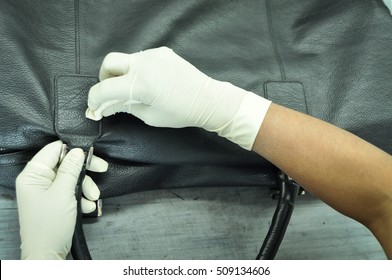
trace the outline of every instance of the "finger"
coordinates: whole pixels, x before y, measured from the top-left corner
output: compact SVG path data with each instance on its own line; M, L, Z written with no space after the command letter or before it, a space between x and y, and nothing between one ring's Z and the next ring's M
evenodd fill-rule
M102 119L102 117L103 117L101 112L99 111L95 111L89 108L87 108L85 113L85 117L94 121L98 121Z
M99 199L100 193L99 189L95 183L92 179L92 178L86 175L83 182L82 187L83 193L86 198L92 201L95 201Z
M114 52L107 54L104 59L100 69L99 77L100 81L102 81L109 78L123 75L128 72L130 64L132 58L132 54L129 54Z
M102 105L107 102L124 101L128 100L130 96L130 92L131 84L129 77L126 75L110 78L102 81L93 86L90 90L88 96L88 107L94 111L98 109Z
M126 112L125 110L124 101L122 100L114 100L112 101L108 101L104 103L95 111L92 112L94 112L94 116L99 116L100 118L105 117L107 117L115 114L119 112Z
M58 169L56 177L53 183L53 187L59 187L66 191L70 191L74 192L79 176L81 172L85 157L83 150L79 148L75 148L70 150L63 160L61 164Z
M97 156L93 155L92 159L91 160L90 165L88 169L89 171L103 173L101 172L106 172L108 168L108 162Z
M97 110L93 110L89 108L88 107L85 114L86 118L96 121L100 121L103 117L107 117L123 111L122 109L123 105L120 104L124 102L122 101L114 101L112 102L107 102L101 105Z
M43 164L39 163L29 162L23 170L16 179L16 190L27 189L34 187L34 189L40 189L45 190L49 188L52 184L56 176L55 170L49 168Z
M34 156L30 162L36 165L44 165L50 169L54 169L58 163L59 160L62 147L62 143L60 139L57 141L53 142L45 146Z
M87 214L92 212L96 209L96 205L95 202L90 201L85 198L82 197L81 201L81 205L82 213L83 213Z

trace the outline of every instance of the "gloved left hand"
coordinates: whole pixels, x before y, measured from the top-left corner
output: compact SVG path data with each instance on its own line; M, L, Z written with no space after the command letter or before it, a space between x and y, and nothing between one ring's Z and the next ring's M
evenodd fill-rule
M77 202L75 196L75 189L83 164L85 156L81 149L71 149L61 163L57 170L62 144L60 140L47 145L34 156L17 178L16 183L16 193L18 206L21 242L21 259L65 259L71 247L72 238L76 222L77 208ZM100 194L99 190L90 177L86 176L82 187L84 195L90 200L82 199L82 211L87 213L95 210L95 204L91 200L97 200ZM97 157L93 156L90 167L90 171L105 172L108 166L107 162Z

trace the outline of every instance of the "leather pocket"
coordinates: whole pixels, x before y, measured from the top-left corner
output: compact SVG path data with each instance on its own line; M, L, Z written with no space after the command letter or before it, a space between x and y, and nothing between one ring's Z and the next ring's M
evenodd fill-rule
M57 134L62 141L70 146L83 148L91 146L95 140L99 138L101 134L101 123L87 119L85 116L85 112L87 108L87 101L89 89L99 81L97 77L91 76L69 75L56 76L54 94L55 102L55 122L54 127Z

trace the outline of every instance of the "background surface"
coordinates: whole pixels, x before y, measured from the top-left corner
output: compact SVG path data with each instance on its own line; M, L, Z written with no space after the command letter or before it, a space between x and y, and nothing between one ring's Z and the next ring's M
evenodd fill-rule
M229 188L187 189L164 190L132 194L103 200L103 216L97 219L90 219L84 227L86 237L93 259L254 259L258 253L268 229L276 204L269 196L269 190L264 188L240 187ZM385 259L384 253L376 240L367 229L358 223L342 215L309 194L298 197L294 213L276 259ZM20 242L16 200L14 191L0 187L0 259L20 259Z

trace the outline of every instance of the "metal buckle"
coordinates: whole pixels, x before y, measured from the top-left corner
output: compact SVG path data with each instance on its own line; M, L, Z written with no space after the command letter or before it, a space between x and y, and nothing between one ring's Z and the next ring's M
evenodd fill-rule
M59 159L59 161L58 165L60 165L65 157L68 150L67 144L62 144L62 147Z
M90 147L88 152L86 156L86 152L84 152L86 157L85 162L85 166L87 170L90 166L94 150L94 148L92 147ZM62 147L59 159L59 165L60 165L65 157L69 150L67 144L62 144Z
M297 183L294 179L283 172L280 172L279 175L279 182L280 184L284 182L288 184L293 186L298 187L298 195L302 195L301 196L306 194L306 192L302 186ZM270 197L274 200L278 199L280 195L280 191L278 187L274 187L270 189Z
M87 170L90 166L94 150L93 146L92 148L91 146L90 148L87 155L85 165Z
M85 215L87 216L91 216L98 217L102 216L103 212L103 204L102 199L99 199L95 202L96 206L96 210L91 213ZM89 150L86 155L86 152L84 152L86 156L85 162L85 168L88 169L90 167L93 155L94 149L93 147L90 147ZM62 144L62 147L59 159L59 163L58 166L61 164L66 155L69 150L67 144Z

